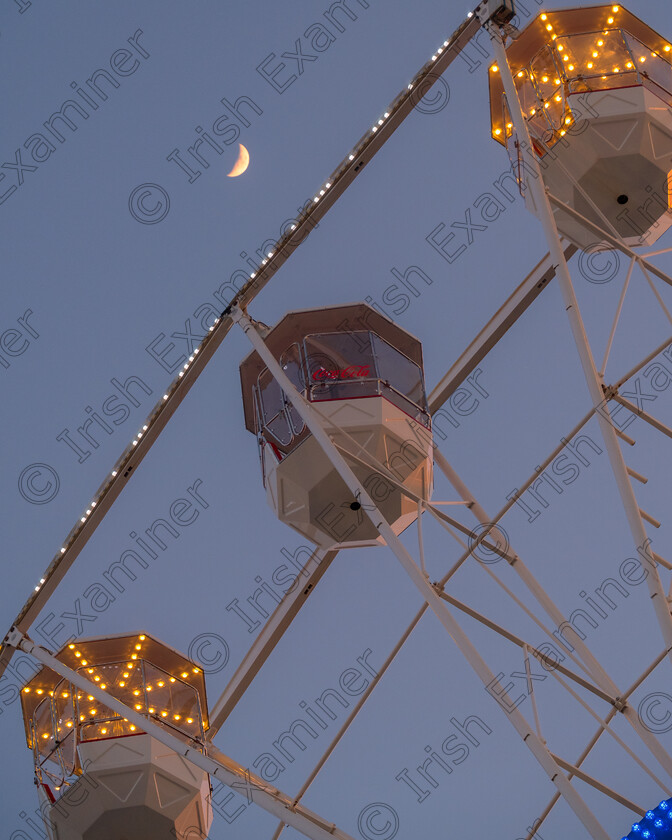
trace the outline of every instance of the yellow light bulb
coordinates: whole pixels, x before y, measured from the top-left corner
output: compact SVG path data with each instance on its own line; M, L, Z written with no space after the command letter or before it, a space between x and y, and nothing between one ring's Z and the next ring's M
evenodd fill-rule
M590 69L592 69L594 65L592 64L594 63L590 62L587 64L587 68Z
M598 40L597 44L598 46L602 46L604 45L604 41L602 40Z
M133 725L131 725L130 728L131 731L135 731L136 727Z
M24 693L28 693L30 692L30 688L28 687L26 687L23 689Z
M97 675L95 676L94 677L94 681L98 682L100 681L100 677Z
M106 734L107 733L107 729L106 728L102 728L101 731L102 734Z
M86 659L82 659L81 662L82 665L84 666L88 665L88 661Z
M612 7L612 12L617 13L618 13L619 9L619 6L616 5Z
M618 67L614 67L613 70L614 73L616 73L620 72L620 68Z
M102 683L101 682L101 686L100 686L102 690L105 690L106 688L106 684Z
M67 692L63 692L62 695L62 697L67 698L69 695L69 693Z
M511 129L513 126L513 124L511 123L507 123L506 125L507 129Z
M592 57L595 58L597 58L599 54L597 53L599 52L595 51L592 53Z
M499 69L497 65L494 65L490 68L492 72L498 72L498 68Z
M41 689L37 689L36 692L39 695L43 694L43 690Z
M140 635L139 638L142 642L143 641L146 639L146 636L144 635Z
M567 55L565 55L564 54L563 59L565 62L569 61L569 59Z
M568 67L569 70L572 71L574 70L574 65L570 64Z
M546 109L550 107L550 103L546 102L544 105L544 109L545 107Z
M187 722L190 724L193 723L193 719L191 718L187 718Z
M570 124L572 120L572 118L570 117L566 117L564 122L566 123L564 124Z
M541 16L541 20L543 21L547 20L547 16L546 14L542 14Z
M125 683L124 681L120 681L119 686L121 687L125 687Z
M136 689L136 690L133 691L133 693L136 697L137 696L140 694L140 691Z
M77 651L75 651L75 657L81 657L81 652Z
M45 739L47 739L49 737L48 733L45 733L41 736Z
M180 715L178 714L176 714L173 716L175 720L180 720Z
M670 45L666 45L664 48L665 52L670 52L672 48Z
M166 717L168 715L167 711L162 711L161 714L162 717Z
M519 78L524 76L524 72L523 71L519 71L517 75Z
M564 46L562 45L558 45L558 51L562 51L564 50Z
M70 721L68 721L66 725L68 726L66 727L72 727L73 725L74 724Z
M547 31L552 31L553 28L552 25L548 24L546 26Z
M85 718L84 714L80 715L80 721L84 720Z
M199 668L195 667L192 669L194 673L198 674L199 672Z
M188 677L188 673L186 672L182 672L181 676L182 678L186 678Z
M627 62L626 65L627 68L633 68L633 66L632 62Z
M643 63L644 61L645 63L646 59L643 55L642 57L640 57L639 61Z
M132 654L131 658L134 660L138 659L137 658L137 654Z
M141 649L141 645L140 644L136 644L135 647L136 650L140 650Z
M97 711L96 709L91 709L90 711L90 715L94 717Z
M147 686L147 691L151 691L152 690L152 686L150 685Z
M148 710L150 714L154 714L155 713L155 709L153 708L149 708L149 710Z
M128 672L124 672L122 676L125 678L128 678L129 677L129 673Z
M559 85L560 84L560 80L556 78L554 81L555 85Z
M87 699L90 701L91 701L95 698L91 695L88 695Z
M141 704L136 704L135 707L136 710L140 710L142 708Z
M75 647L75 645L73 644L69 644L68 647L70 649L74 649Z
M545 83L548 82L548 76L543 76L541 81Z
M613 17L609 17L607 22L609 23L607 24L612 24L614 23L614 19Z
M171 677L170 680L170 682L174 682L176 681L174 677Z
M156 684L160 687L162 687L164 686L164 682L162 681L160 681Z
M567 133L566 132L563 128L560 132L560 135L563 136Z

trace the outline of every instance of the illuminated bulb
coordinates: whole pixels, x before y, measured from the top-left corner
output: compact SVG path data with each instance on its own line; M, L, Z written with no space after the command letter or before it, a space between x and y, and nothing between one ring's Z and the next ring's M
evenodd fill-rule
M642 57L640 57L639 61L643 63L644 61L645 63L646 59L643 55Z
M602 46L604 45L604 41L602 40L598 40L597 44L598 46Z
M574 70L574 65L570 64L568 67L569 70L572 71Z
M41 736L45 739L47 739L49 737L48 733L45 733Z
M541 16L541 20L543 21L547 20L547 16L546 14L542 14Z
M490 68L492 72L498 72L498 68L499 69L497 65L494 65Z
M499 129L495 129L494 133L497 137L498 136L502 133L501 130L502 129L497 128Z
M168 714L167 711L162 711L161 714L162 717L167 717Z
M106 734L107 733L107 729L106 728L102 728L101 731L102 734Z
M152 686L150 685L147 686L147 691L151 691L152 690Z
M627 68L633 68L633 66L632 62L627 62L626 65Z
M547 31L551 32L553 28L552 25L548 24L546 26Z
M88 670L87 668L87 672L90 674L92 674L94 670L93 668L89 668Z
M143 431L146 431L148 428L148 426L146 425L143 426ZM194 360L193 359L193 357L190 357L190 361Z
M545 83L548 82L548 76L543 76L541 81Z
M106 688L106 684L102 683L101 682L101 686L100 686L102 690L105 690Z
M193 670L193 672L197 674L199 673L199 669L196 667L194 667Z
M80 721L84 720L85 718L86 717L82 714L79 719L80 719Z
M613 17L609 17L607 22L609 23L607 24L612 24L614 23L614 19Z
M133 693L135 696L139 696L140 695L140 691L136 689L136 690L133 691Z
M156 684L160 687L162 687L164 686L164 682L162 681L160 681Z
M551 103L546 102L544 105L544 108L549 108L550 104Z
M66 550L63 546L60 550L61 554L65 553Z
M136 644L135 647L136 650L140 650L141 649L141 645L140 644Z
M670 45L666 45L664 48L665 52L670 52L670 51L672 48Z
M135 707L136 710L139 710L143 707L139 704L136 704Z
M524 72L522 70L518 72L517 77L519 77L519 78L524 76Z
M175 682L175 678L173 677L171 677L170 680L170 682Z
M614 67L613 70L614 73L616 73L620 72L620 68L618 67Z
M117 475L117 471L112 471L111 475L114 477Z
M506 127L508 128L506 129L510 129L514 126L513 125L512 123L507 123Z
M192 722L193 724L193 719L191 718L187 718L187 722L191 724Z
M570 124L572 120L571 117L566 117L564 122L566 123L564 124Z
M100 681L100 678L97 674L94 678L95 681L98 682Z
M130 728L131 731L135 731L136 727L133 725L131 725Z
M68 698L69 694L68 692L63 692L61 697Z
M555 86L560 84L560 80L556 78L554 81Z
M127 678L129 677L129 673L127 672L125 672L121 675L125 678Z
M567 133L566 132L564 129L560 131L560 135L563 136Z
M68 726L66 727L72 727L73 725L74 724L70 721L68 721L66 725Z
M28 687L26 687L23 689L24 693L28 693L30 692L30 688Z
M588 69L592 69L594 65L592 64L594 63L590 62L587 65Z
M72 650L73 648L74 650L75 646L74 644L70 644L69 643L68 648Z
M597 51L593 51L592 56L593 58L597 58L599 54L598 53Z
M84 523L86 521L85 517L82 517L80 521Z
M176 714L173 716L175 720L180 720L180 715L178 714Z
M564 46L562 45L558 45L558 51L562 51L564 50Z
M97 710L95 709L91 709L90 711L90 715L93 716L95 716L97 712Z
M132 654L131 659L133 660L137 660L137 654L133 653L135 654Z
M41 689L37 689L36 692L39 695L43 694L43 690Z
M126 668L132 669L133 668L133 664L131 662L127 662Z
M188 677L188 673L186 672L182 672L181 675L182 678L186 678Z
M119 686L121 687L125 687L125 683L124 681L120 681Z
M619 5L618 7L617 5L612 7L612 12L617 13L618 13L619 9Z
M154 714L155 713L155 709L150 707L148 710L150 714Z
M557 35L553 33L552 38L553 41L557 39Z
M569 59L567 55L564 55L563 58L563 59L566 63Z
M94 697L92 695L88 695L87 699L90 701L94 700Z

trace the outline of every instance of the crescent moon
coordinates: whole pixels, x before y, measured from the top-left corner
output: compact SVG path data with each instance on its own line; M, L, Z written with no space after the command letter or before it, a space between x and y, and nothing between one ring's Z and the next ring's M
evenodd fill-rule
M249 152L243 144L239 144L239 156L231 171L227 175L227 177L236 177L244 173L248 167L250 158Z

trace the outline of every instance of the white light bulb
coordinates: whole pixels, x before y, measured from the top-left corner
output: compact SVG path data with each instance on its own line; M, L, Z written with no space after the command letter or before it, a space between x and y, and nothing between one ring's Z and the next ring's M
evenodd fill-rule
M65 553L66 550L63 546L60 550L61 553ZM112 473L115 474L117 473Z
M349 156L349 160L354 160L354 155L350 154Z

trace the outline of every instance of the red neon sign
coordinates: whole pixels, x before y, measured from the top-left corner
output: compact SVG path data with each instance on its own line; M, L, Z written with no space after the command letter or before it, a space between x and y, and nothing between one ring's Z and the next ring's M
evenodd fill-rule
M369 365L351 365L344 369L336 369L328 370L322 367L313 372L312 377L315 381L328 380L342 380L358 378L365 378L369 376Z

